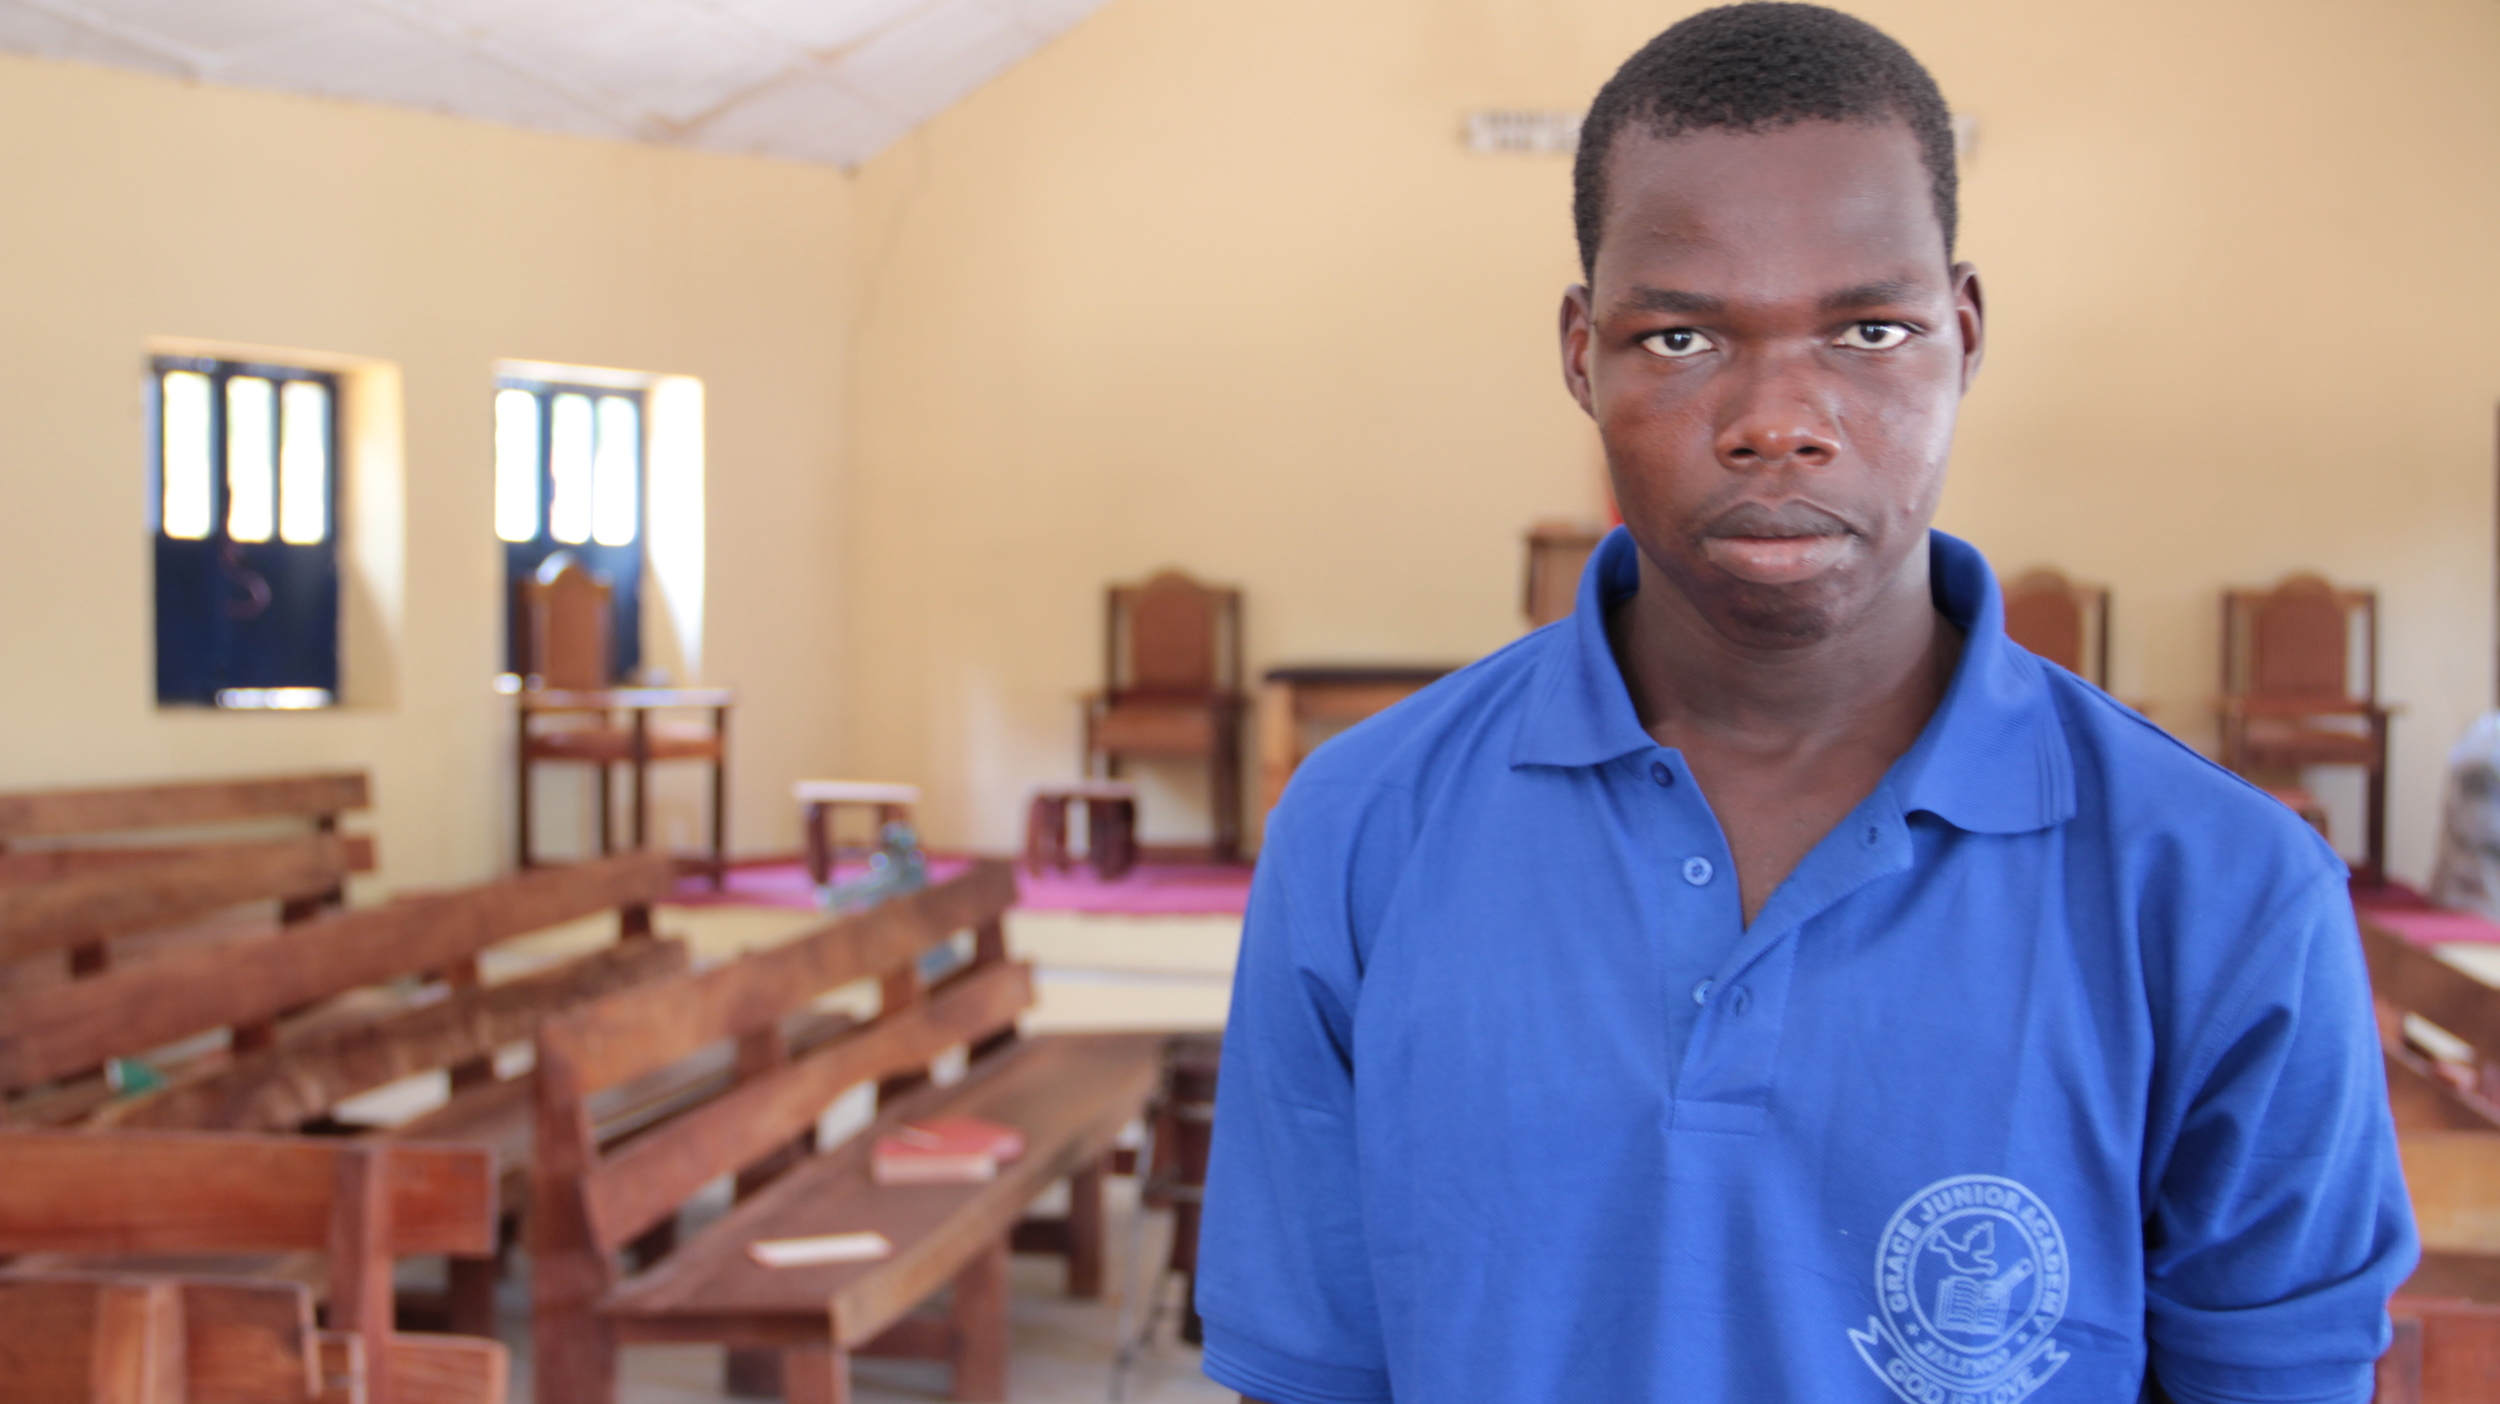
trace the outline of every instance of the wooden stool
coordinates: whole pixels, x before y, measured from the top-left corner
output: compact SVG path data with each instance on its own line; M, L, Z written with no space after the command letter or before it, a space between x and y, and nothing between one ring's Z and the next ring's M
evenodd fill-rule
M1068 847L1068 805L1081 800L1086 807L1088 860L1102 880L1116 880L1134 866L1137 855L1135 836L1135 786L1121 781L1079 781L1036 787L1029 810L1024 863L1029 872L1039 875L1046 867L1063 873L1075 864Z
M835 780L801 780L794 785L794 796L803 808L807 867L814 885L823 889L830 881L834 863L833 822L835 811L843 805L872 809L880 840L885 825L895 822L909 823L920 796L917 786L901 783Z

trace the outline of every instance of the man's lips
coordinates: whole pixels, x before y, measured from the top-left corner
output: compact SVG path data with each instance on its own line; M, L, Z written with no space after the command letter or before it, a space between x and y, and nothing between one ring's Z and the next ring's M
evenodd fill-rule
M1837 532L1831 534L1763 536L1713 535L1704 539L1704 553L1714 566L1739 579L1759 585L1784 585L1806 580L1831 568L1847 548L1849 535Z

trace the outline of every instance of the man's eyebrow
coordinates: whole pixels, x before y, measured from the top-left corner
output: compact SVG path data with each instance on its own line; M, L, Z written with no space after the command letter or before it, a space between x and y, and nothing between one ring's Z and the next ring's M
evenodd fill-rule
M1679 290L1646 286L1635 286L1621 300L1620 306L1626 310L1679 314L1710 314L1725 311L1723 300L1711 296Z
M1920 284L1907 278L1870 282L1828 293L1820 300L1819 309L1825 312L1851 311L1894 304L1917 299L1924 290Z

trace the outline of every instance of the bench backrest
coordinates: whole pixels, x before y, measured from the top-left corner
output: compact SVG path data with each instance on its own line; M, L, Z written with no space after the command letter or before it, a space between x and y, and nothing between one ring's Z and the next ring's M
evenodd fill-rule
M489 1256L494 1250L497 1212L492 1155L479 1148L381 1145L316 1138L133 1132L0 1131L0 1254L51 1252L95 1254L322 1252L327 1259L330 1326L362 1337L370 1398L390 1399L394 1258L415 1255Z
M665 854L644 852L573 866L540 870L474 887L325 915L212 946L176 952L51 989L0 999L0 1090L16 1089L93 1068L114 1056L132 1056L199 1033L263 1022L363 986L458 969L494 944L605 910L618 910L621 936L640 937L650 933L649 905L673 889L673 864ZM407 1066L339 1050L318 1101L366 1089L381 1070ZM620 956L621 966L589 981L649 972L636 962L668 957ZM496 1004L493 989L462 995L459 1010ZM437 1014L433 1024L459 1023L451 1014ZM428 1022L419 1010L410 1012L418 1027Z
M0 793L0 847L14 847L26 839L84 838L102 834L233 824L267 820L305 820L326 831L340 814L369 807L369 785L362 771L275 777L243 778L149 785Z
M664 1220L715 1177L766 1161L812 1127L828 1105L855 1086L912 1078L953 1047L981 1051L1013 1036L1015 1019L1033 1000L1030 968L1006 959L1002 920L1017 891L1009 864L985 861L964 875L831 923L799 938L705 972L652 982L547 1021L541 1028L535 1084L537 1141L533 1162L531 1235L541 1279L571 1297L596 1292L613 1277L613 1250ZM589 1112L589 1098L725 1042L738 1043L740 1079L720 1094L602 1156ZM789 1057L782 1030L821 996L846 984L879 979L883 1001L877 1015L794 1057ZM922 987L923 954L968 929L975 933L972 957L933 986Z
M2375 1001L2379 1009L2391 1100L2400 1130L2500 1130L2500 988L2494 988L2364 917L2360 926ZM2462 1063L2436 1056L2441 1052L2421 1045L2402 1026L2405 1015L2417 1016L2467 1046L2471 1057Z

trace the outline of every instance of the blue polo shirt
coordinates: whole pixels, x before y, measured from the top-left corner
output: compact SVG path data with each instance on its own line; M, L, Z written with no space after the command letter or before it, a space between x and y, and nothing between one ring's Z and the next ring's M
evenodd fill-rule
M1224 1057L1197 1289L1209 1376L1273 1404L1762 1401L1957 1404L2138 1400L2152 1376L2180 1404L2367 1400L2387 1301L2416 1257L2343 865L2296 817L2091 687L2010 643L1991 571L1968 544L1932 537L1934 598L1968 636L1949 691L1917 742L1746 923L1727 842L1681 755L1643 732L1606 640L1605 611L1637 588L1636 548L1618 529L1591 560L1575 612L1321 747L1272 816L1247 919Z

